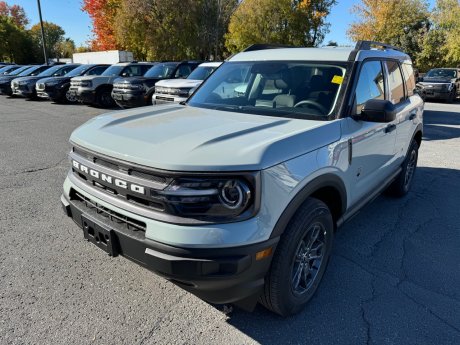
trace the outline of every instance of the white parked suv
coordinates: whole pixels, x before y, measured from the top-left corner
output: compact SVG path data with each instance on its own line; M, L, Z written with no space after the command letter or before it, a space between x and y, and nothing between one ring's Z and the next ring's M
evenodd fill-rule
M178 103L186 101L188 98L205 79L209 77L222 63L220 62L207 62L201 64L185 79L171 79L160 81L155 84L155 92L152 96L152 105L168 103Z
M66 213L82 229L84 238L112 256L121 255L155 272L181 287L212 303L233 303L248 310L259 302L274 312L284 316L299 312L313 296L326 270L336 229L385 189L397 196L405 195L412 185L422 134L424 102L415 91L415 78L409 56L393 47L377 42L358 42L356 48L279 48L257 45L233 56L216 70L185 103L114 112L94 118L74 131L71 136L70 167L61 200Z

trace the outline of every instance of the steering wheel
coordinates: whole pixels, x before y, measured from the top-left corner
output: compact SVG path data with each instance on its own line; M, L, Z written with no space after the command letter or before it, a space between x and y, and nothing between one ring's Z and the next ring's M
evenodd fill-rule
M303 100L294 105L294 107L301 107L304 105L308 105L312 106L318 110L323 114L327 114L327 110L324 106L317 102L312 100Z

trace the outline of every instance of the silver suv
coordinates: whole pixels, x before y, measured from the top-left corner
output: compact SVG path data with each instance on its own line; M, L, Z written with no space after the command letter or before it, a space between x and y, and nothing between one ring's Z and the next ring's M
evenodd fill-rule
M112 113L96 117L74 131L71 137L71 168L65 181L62 202L65 211L83 231L85 238L112 256L121 255L151 270L211 303L232 303L250 311L258 301L273 312L286 316L300 311L313 295L326 269L336 229L381 192L387 190L397 196L406 195L412 183L422 136L423 101L415 91L415 79L410 58L396 48L376 42L359 42L355 49L333 48L276 48L272 46L253 46L229 59L207 79L186 103Z

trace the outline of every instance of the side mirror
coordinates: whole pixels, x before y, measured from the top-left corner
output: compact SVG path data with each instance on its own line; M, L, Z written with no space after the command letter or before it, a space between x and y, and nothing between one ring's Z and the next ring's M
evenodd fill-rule
M369 99L371 100L366 101L362 108L361 113L358 117L359 120L371 122L386 123L390 122L395 120L396 116L396 109L395 105L388 100Z

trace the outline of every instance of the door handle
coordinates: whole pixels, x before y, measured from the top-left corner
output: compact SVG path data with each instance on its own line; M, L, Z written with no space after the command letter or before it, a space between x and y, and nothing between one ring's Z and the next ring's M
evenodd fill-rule
M385 129L385 133L389 133L395 130L396 129L396 125L395 124L392 124L388 125Z
M410 112L409 119L410 120L411 120L415 119L416 115L416 112L412 112L411 114Z

